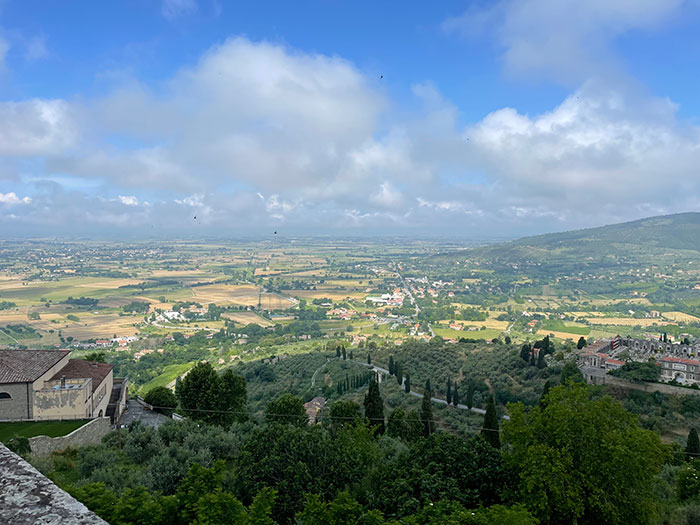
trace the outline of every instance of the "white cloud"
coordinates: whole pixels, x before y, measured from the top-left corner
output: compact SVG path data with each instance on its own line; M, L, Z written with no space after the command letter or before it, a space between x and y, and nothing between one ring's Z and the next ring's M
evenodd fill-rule
M470 8L460 16L448 20L442 25L446 30L472 36L482 33L493 34L504 51L503 60L507 70L516 73L543 73L553 75L556 79L571 82L579 82L606 73L613 73L618 64L611 62L610 44L617 37L630 31L655 29L677 13L687 0L502 0L484 9Z
M391 182L383 182L380 186L378 191L370 196L370 201L381 207L392 208L399 206L403 203L403 197L401 192L392 186Z
M0 104L0 176L41 186L26 204L12 208L16 222L72 226L80 213L85 224L160 227L179 232L205 226L250 229L280 224L313 229L386 226L458 229L483 234L488 231L589 224L696 207L700 184L695 167L700 165L700 129L678 120L673 102L590 81L551 110L530 116L512 108L502 108L467 126L461 123L459 108L443 98L437 87L429 83L412 86L421 108L407 116L384 113L389 104L356 66L337 57L301 53L287 47L237 38L210 49L195 65L177 72L158 93L133 81L97 101L35 100ZM120 198L96 202L87 195L103 184ZM115 136L134 146L125 149L109 145ZM70 187L61 180L78 180L81 184ZM42 173L24 175L27 166Z
M134 196L125 196L119 195L118 197L121 203L128 206L138 206L139 204L139 200Z
M165 18L171 21L183 15L197 11L197 4L195 0L162 0L161 11Z
M577 206L577 203L614 203L622 200L636 202L666 202L670 209L684 200L689 190L700 191L697 168L700 164L700 129L679 123L676 119L676 107L666 99L641 98L629 93L586 86L566 99L551 111L530 118L509 107L492 113L467 131L475 152L475 160L502 184L509 185L523 197L548 202L549 209Z
M26 204L30 204L33 200L29 197L19 198L15 192L9 192L7 193L0 193L0 203L3 204L9 205Z
M62 100L50 100L34 99L29 101L15 102L0 102L0 155L15 156L28 156L61 153L72 146L76 137L76 127L70 114L69 104Z

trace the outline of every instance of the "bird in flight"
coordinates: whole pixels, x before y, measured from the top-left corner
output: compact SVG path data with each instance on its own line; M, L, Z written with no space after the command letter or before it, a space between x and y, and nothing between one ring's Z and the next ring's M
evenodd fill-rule
M274 234L277 235L277 231L274 231Z
M194 220L198 219L196 218L198 217L194 216Z

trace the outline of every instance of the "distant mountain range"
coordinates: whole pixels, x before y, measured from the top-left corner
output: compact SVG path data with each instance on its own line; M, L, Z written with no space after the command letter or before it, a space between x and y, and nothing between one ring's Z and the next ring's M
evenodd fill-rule
M659 216L595 228L548 234L522 238L507 244L522 246L550 247L554 248L566 246L575 243L607 243L641 245L649 247L700 250L700 212L689 212L663 216Z
M444 261L454 258L466 257L481 260L496 267L536 266L539 271L557 273L583 267L598 266L653 264L662 258L667 262L695 259L700 251L700 213L692 212L653 217L617 224L594 228L533 236L503 243L488 245L455 253L434 256Z

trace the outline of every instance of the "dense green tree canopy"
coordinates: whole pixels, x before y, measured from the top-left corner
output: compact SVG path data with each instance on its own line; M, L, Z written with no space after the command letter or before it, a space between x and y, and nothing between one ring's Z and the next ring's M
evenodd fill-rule
M510 419L504 425L504 434L507 445L506 461L518 474L520 480L519 487L522 500L540 520L550 523L611 524L647 523L654 511L653 481L664 462L665 451L657 434L640 428L635 417L624 410L620 404L608 397L591 401L585 384L554 387L548 394L546 407L532 407L529 411L520 403L509 405Z
M269 422L276 422L301 426L307 425L309 421L302 399L287 393L282 395L276 400L269 403L266 408L265 413L265 419Z

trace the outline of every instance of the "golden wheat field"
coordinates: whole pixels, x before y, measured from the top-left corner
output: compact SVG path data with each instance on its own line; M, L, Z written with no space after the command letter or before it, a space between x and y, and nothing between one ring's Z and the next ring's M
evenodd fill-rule
M246 306L257 306L259 301L262 308L269 309L285 309L294 305L293 301L277 294L269 293L264 293L260 294L260 289L252 285L243 285L215 284L191 288L194 298L193 299L202 304L215 303L219 305L234 304Z

